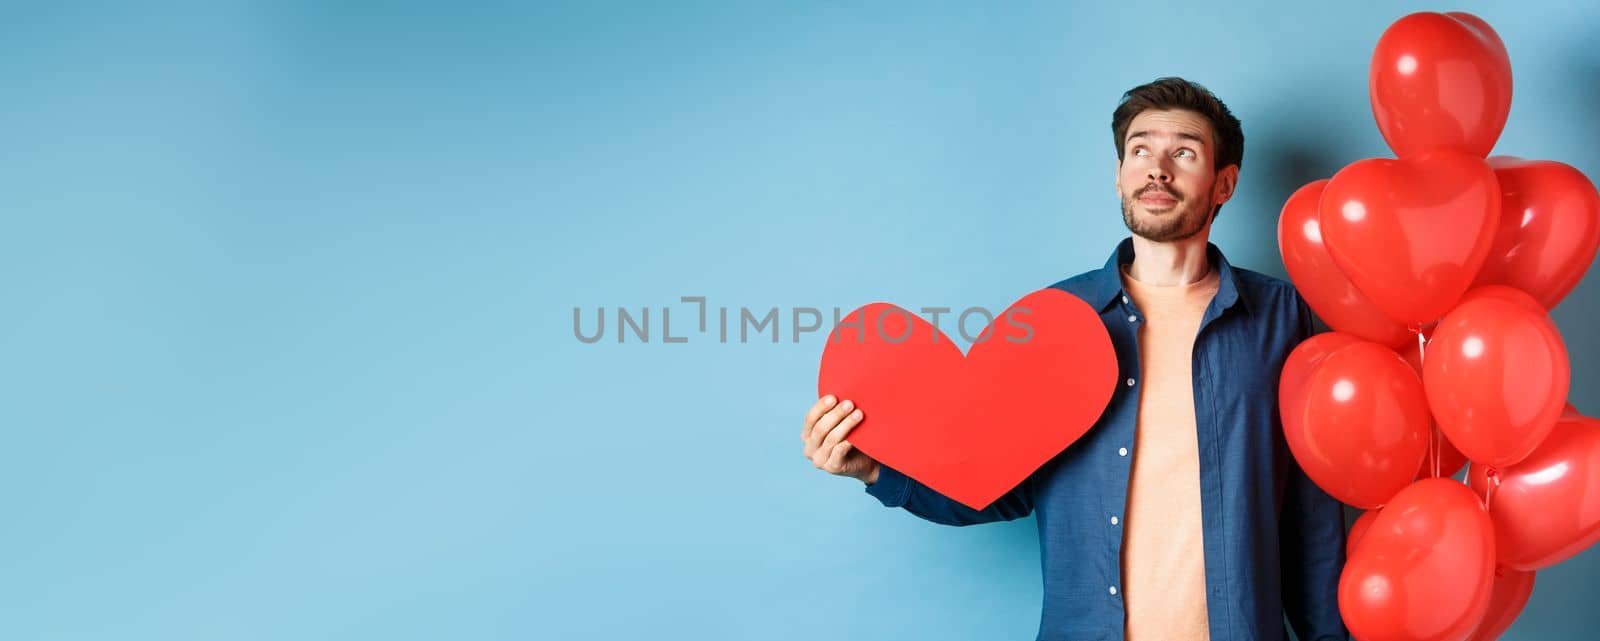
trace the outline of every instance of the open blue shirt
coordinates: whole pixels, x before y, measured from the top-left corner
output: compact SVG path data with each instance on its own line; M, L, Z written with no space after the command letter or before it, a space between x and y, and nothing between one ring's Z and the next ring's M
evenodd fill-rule
M1285 615L1301 641L1346 640L1337 604L1337 584L1344 561L1345 532L1341 505L1309 481L1289 453L1280 426L1277 401L1280 370L1289 352L1312 332L1312 315L1290 283L1230 265L1215 245L1208 245L1209 261L1219 272L1219 289L1204 314L1194 345L1192 368L1199 461L1206 595L1211 640L1220 641L1276 641L1285 638ZM1110 519L1125 512L1141 386L1137 331L1144 318L1123 289L1119 265L1133 262L1132 238L1123 241L1103 267L1051 285L1080 297L1099 312L1115 347L1120 373L1116 391L1098 422L1081 438L983 511L968 508L885 465L867 492L889 507L900 507L928 521L957 526L1016 519L1036 512L1044 590L1038 641L1123 640L1125 607L1120 593L1122 528Z

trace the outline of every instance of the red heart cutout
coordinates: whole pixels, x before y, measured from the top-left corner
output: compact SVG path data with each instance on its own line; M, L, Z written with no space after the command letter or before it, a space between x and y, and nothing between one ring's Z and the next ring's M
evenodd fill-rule
M968 507L982 510L1082 436L1095 424L1114 391L1118 369L1114 348L1099 315L1080 298L1053 287L1031 293L1013 304L982 331L966 356L940 330L910 312L888 303L872 303L849 313L831 333L821 361L818 392L854 401L864 417L847 438L858 450Z
M1326 187L1319 205L1319 222L1326 246L1340 269L1378 309L1395 321L1409 324L1434 322L1453 306L1470 285L1489 252L1499 220L1501 196L1495 174L1483 159L1450 150L1438 150L1407 159L1369 159L1358 161L1337 172Z
M1553 309L1581 280L1600 248L1600 195L1591 181L1574 167L1551 161L1528 161L1510 157L1494 157L1488 160L1495 173L1502 193L1501 217L1492 247L1473 285L1503 284L1523 290L1533 296L1547 309Z

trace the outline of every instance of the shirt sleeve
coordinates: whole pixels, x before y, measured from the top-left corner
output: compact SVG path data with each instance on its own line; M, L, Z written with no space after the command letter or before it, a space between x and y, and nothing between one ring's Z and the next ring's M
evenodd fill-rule
M1344 562L1345 535L1342 506L1310 481L1297 464L1292 463L1286 487L1280 543L1285 612L1299 639L1306 641L1343 641L1348 638L1338 607L1338 585Z
M1280 545L1285 613L1298 638L1304 641L1344 641L1349 638L1338 608L1338 585L1345 559L1345 531L1342 505L1310 480L1294 459L1290 455L1280 522ZM1296 298L1302 339L1312 334L1313 315L1297 294Z
M886 507L901 507L920 518L943 525L960 526L1012 520L1026 516L1032 512L1034 505L1034 475L1030 475L1026 480L982 510L976 510L937 492L897 470L880 463L879 477L876 482L865 487L866 493L875 497Z

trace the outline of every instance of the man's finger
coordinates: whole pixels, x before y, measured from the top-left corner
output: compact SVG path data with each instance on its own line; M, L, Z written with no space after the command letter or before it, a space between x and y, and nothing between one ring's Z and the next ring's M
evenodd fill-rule
M833 428L847 415L855 408L851 400L845 399L823 415L813 427L812 432L809 437L807 446L808 452L812 451L821 446L822 441Z
M816 422L826 411L832 407L837 400L834 396L830 394L822 397L810 408L806 415L802 433L802 441L808 440L812 429Z
M821 446L825 448L831 447L844 440L847 435L855 426L859 424L863 417L861 410L857 408L848 415L835 427L825 436Z

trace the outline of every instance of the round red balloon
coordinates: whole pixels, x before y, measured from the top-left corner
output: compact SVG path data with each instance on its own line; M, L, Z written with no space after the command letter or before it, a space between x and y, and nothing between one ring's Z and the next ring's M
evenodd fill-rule
M1393 23L1380 37L1369 67L1369 98L1379 130L1396 155L1403 158L1441 148L1452 148L1482 158L1491 151L1505 124L1512 98L1512 78L1509 58L1501 39L1487 23L1467 13L1423 13L1411 14Z
M1600 195L1591 181L1574 167L1551 161L1528 161L1507 157L1489 158L1502 192L1501 216L1493 245L1474 285L1507 285L1531 294L1545 309L1553 308L1578 284L1600 249Z
M1455 305L1472 283L1490 250L1500 216L1501 193L1493 171L1483 159L1449 150L1439 150L1400 160L1372 159L1358 161L1337 172L1325 188L1317 213L1324 242L1341 272L1391 320L1409 325L1434 322Z
M1291 195L1283 207L1278 224L1278 238L1280 250L1289 277L1314 312L1332 329L1378 343L1391 346L1402 344L1414 336L1405 325L1387 318L1340 270L1324 244L1318 216L1318 207L1323 191L1329 180L1325 179L1305 185Z
M1404 488L1377 516L1343 569L1338 588L1339 609L1353 637L1367 641L1431 641L1464 639L1480 624L1488 610L1494 579L1494 529L1477 496L1460 483L1446 479L1426 479Z
M1497 556L1501 564L1514 569L1535 570L1551 566L1574 556L1600 539L1600 420L1579 417L1562 419L1537 450L1517 464L1496 470L1499 483L1490 502L1490 514L1496 530ZM1486 466L1475 464L1469 469L1468 478L1473 490L1485 496L1491 485Z
M1287 446L1309 478L1330 495L1349 505L1367 509L1382 504L1415 478L1426 450L1430 423L1422 386L1413 370L1394 352L1386 347L1335 333L1320 335L1302 343L1288 357L1280 383L1280 410Z
M1531 297L1515 289L1494 285L1491 292L1475 292L1441 321L1430 341L1425 358L1423 378L1433 416L1449 441L1472 461L1501 468L1515 463L1533 451L1551 430L1560 414L1571 382L1567 351L1554 324Z

